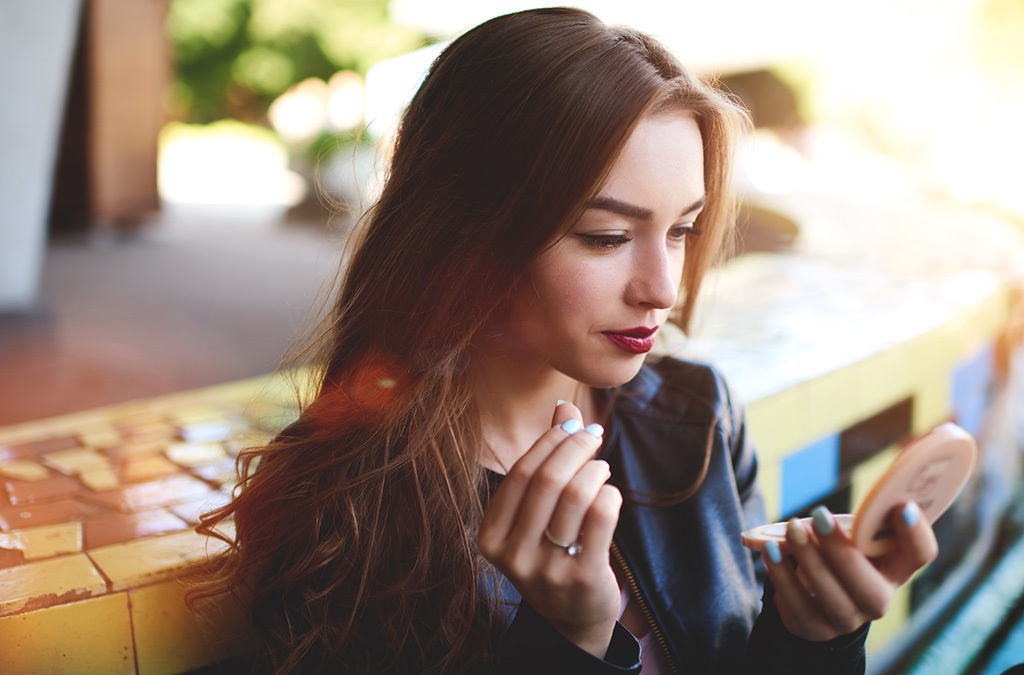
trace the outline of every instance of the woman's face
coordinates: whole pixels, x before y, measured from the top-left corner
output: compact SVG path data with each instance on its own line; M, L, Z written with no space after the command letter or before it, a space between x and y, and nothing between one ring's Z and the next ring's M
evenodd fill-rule
M692 228L705 198L702 139L695 119L681 110L650 115L639 123L612 167L607 181L572 228L530 264L525 282L516 291L503 318L505 334L517 355L591 386L604 387L623 384L635 375L652 345L654 332L665 322L675 302L681 282L687 237L698 236Z

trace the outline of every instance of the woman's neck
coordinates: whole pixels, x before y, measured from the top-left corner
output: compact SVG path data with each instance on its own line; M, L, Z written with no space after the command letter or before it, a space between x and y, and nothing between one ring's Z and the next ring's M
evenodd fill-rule
M544 364L527 365L504 355L480 359L476 364L475 397L481 420L481 428L484 444L479 461L487 468L503 474L526 452L540 436L551 427L554 410L559 400L571 401L581 410L585 424L595 420L592 392L590 388Z

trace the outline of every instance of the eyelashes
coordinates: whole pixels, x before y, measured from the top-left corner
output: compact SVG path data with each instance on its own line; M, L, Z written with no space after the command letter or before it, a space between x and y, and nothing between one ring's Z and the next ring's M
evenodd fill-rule
M613 249L623 245L632 241L632 237L626 234L594 234L578 233L577 236L588 246L604 249ZM699 236L702 231L698 228L688 226L684 227L674 228L669 232L669 236L675 241L682 241L688 237Z
M686 227L674 228L670 233L675 239L680 240L689 237L699 236L702 232L702 229L692 226L684 226Z
M624 234L599 235L597 234L578 234L585 244L597 248L603 248L610 249L615 248L629 242L632 238Z

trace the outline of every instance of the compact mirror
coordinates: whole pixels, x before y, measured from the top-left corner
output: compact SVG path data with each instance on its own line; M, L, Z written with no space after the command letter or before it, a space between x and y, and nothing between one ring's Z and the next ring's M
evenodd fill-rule
M977 456L977 446L971 435L954 423L948 422L937 426L933 430L904 447L883 474L867 493L853 514L836 514L837 525L845 531L860 550L870 557L884 554L894 547L896 541L888 520L893 508L911 500L917 503L929 524L935 522L955 500L971 476ZM786 522L765 525L743 532L741 536L744 546L760 551L768 540L786 542ZM810 518L805 518L805 526L810 527Z

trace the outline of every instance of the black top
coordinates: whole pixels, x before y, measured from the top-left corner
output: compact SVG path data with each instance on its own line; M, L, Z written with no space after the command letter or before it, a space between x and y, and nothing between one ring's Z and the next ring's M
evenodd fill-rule
M867 624L855 633L822 643L810 643L787 632L774 607L770 585L761 593L768 573L760 556L741 546L740 532L767 521L757 479L757 458L746 432L742 409L734 402L719 372L705 365L664 358L646 365L627 385L603 392L607 413L605 440L600 454L611 466L612 480L625 497L614 540L633 575L665 643L668 661L678 672L696 675L723 673L862 675ZM509 582L500 580L504 598L510 605L511 622L495 672L510 673L639 673L639 647L628 631L618 624L606 660L594 658L565 639L521 599ZM709 444L707 472L694 496L671 506L656 505L687 490L699 477Z

